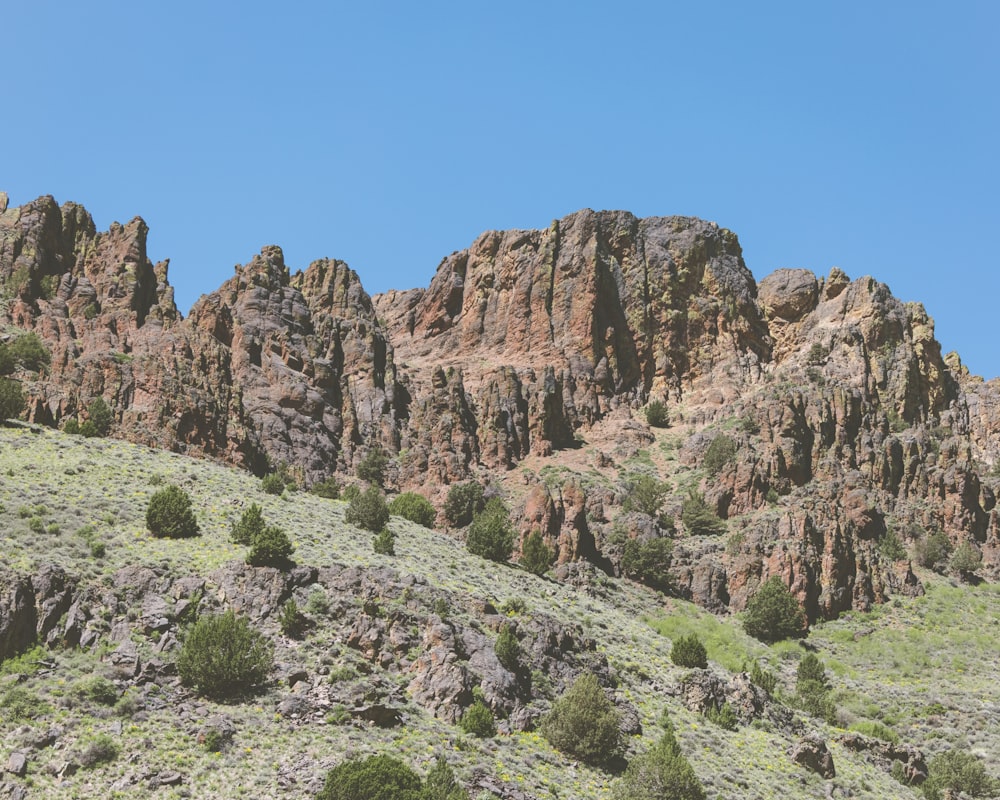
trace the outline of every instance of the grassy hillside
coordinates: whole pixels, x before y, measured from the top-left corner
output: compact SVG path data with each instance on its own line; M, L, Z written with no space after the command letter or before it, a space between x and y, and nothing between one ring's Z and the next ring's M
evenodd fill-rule
M483 608L523 599L526 617L547 615L594 641L618 678L617 696L637 708L644 733L629 740L629 755L645 751L658 737L658 719L668 711L682 747L711 798L909 798L921 795L835 740L843 727L865 721L881 723L929 755L954 747L970 749L991 763L1000 763L1000 716L995 691L1000 675L1000 592L993 586L968 587L923 574L928 594L815 627L806 642L826 664L839 714L835 726L793 710L794 727L763 720L729 731L684 708L676 689L688 671L670 663L672 638L694 632L706 643L712 670L726 677L754 657L779 676L781 695L791 704L796 666L806 649L796 642L767 647L745 635L736 620L719 618L631 583L586 572L575 587L471 556L457 538L392 518L396 556L376 555L369 534L343 522L346 504L301 493L269 496L250 475L209 463L115 441L4 429L0 434L0 561L16 574L32 575L48 562L58 564L96 595L111 590L117 572L128 565L149 566L160 576L209 578L205 592L224 605L210 574L244 558L246 549L229 542L230 525L251 501L292 537L298 565L360 567L373 581L398 585L375 598L386 616L438 612L482 628ZM29 750L27 775L5 779L28 788L29 797L308 797L320 786L326 771L347 757L388 751L422 774L443 754L464 783L480 773L537 798L608 798L617 776L570 760L536 733L516 732L481 740L430 714L407 694L415 651L386 668L367 659L343 637L368 597L347 597L318 582L297 588L294 596L313 624L301 641L280 635L275 608L259 624L275 644L278 667L267 690L241 703L221 704L200 698L173 678L137 688L112 670L121 624L143 660L169 665L176 655L171 636L183 637L185 621L146 633L140 624L144 609L104 603L103 634L88 647L41 649L0 664L0 731L8 751ZM187 540L158 540L145 531L145 509L151 494L167 483L180 485L191 494L203 535ZM371 685L400 705L404 724L385 729L351 718L344 698L364 695ZM807 731L819 732L833 753L838 776L828 781L790 761L787 750ZM284 713L297 692L283 677L303 670L314 687L327 686L330 700L320 717ZM233 729L232 746L212 753L203 740L204 727L220 715ZM116 689L109 698L92 676L105 677ZM114 759L86 764L103 750Z

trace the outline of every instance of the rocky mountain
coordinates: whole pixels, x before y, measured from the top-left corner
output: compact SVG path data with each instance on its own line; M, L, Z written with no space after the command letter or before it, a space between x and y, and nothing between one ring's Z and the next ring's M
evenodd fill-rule
M557 553L565 580L581 558L618 573L626 542L669 537L674 542L670 575L675 592L715 611L738 610L769 575L782 575L814 620L868 607L895 594L922 591L907 559L885 544L894 539L913 551L936 532L982 556L980 575L995 577L1000 566L996 496L1000 480L1000 384L969 376L956 355L943 356L923 306L902 303L873 278L784 269L755 282L732 232L690 217L637 218L625 212L577 212L540 231L488 232L442 261L429 287L370 297L344 262L322 259L292 274L278 247L268 246L182 318L175 305L165 262L153 265L146 254L146 224L139 218L99 233L84 208L47 197L0 213L0 313L8 338L20 330L37 332L53 355L48 371L18 374L29 396L28 420L56 427L101 396L114 410L113 436L160 448L219 459L261 474L283 463L307 485L333 474L347 480L373 447L391 454L389 486L419 490L441 505L449 485L471 479L493 484L514 509L522 538L537 528ZM629 507L630 488L641 474L667 483L662 506L650 514ZM724 522L725 535L700 531L686 520L685 503L694 495ZM642 411L652 402L665 403L671 427L652 429Z

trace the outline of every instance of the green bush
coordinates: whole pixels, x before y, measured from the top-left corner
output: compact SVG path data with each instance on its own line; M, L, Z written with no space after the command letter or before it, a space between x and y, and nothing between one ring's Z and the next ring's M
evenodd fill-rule
M737 449L736 442L726 434L719 434L711 442L706 452L703 462L703 466L710 475L717 475L723 467L735 460Z
M372 485L351 500L345 513L345 519L348 523L375 533L380 532L389 521L390 513L381 490L376 485Z
M977 571L982 565L982 556L978 549L967 542L962 542L954 551L950 559L949 564L950 569L963 575L969 575Z
M705 791L691 765L683 755L672 730L668 729L656 745L645 753L632 759L620 780L613 786L613 800L706 800Z
M16 361L7 344L0 343L0 376L8 375L14 372L16 365Z
M706 647L695 634L678 637L673 643L670 656L673 663L681 667L704 669L708 667Z
M433 528L436 518L436 511L431 503L421 495L413 492L406 492L395 497L388 506L390 514L394 516L399 516L426 528Z
M625 544L621 563L622 573L628 577L664 592L670 591L672 584L669 573L672 557L672 541L666 538L656 538L645 541L630 539Z
M469 527L466 543L467 549L471 553L496 562L505 562L510 558L515 538L515 533L506 507L499 498L492 498L486 505L483 511L476 515Z
M647 422L651 427L661 428L665 428L669 426L669 414L666 404L658 400L656 400L649 403L646 409L645 414Z
M87 438L97 438L100 434L94 422L88 419L83 422L79 427L79 434Z
M744 664L743 670L749 672L751 683L765 692L769 697L773 698L777 689L778 679L776 675L766 670L760 666L759 662L755 659L750 665L748 670L746 664Z
M340 764L328 773L323 787L315 800L424 800L422 783L418 775L399 760L383 755L360 759L351 759Z
M692 489L682 505L681 518L690 535L720 535L726 531L726 524L706 502L703 495Z
M496 733L496 727L493 714L489 707L481 700L477 699L472 705L467 708L460 719L459 726L464 732L479 738L492 738Z
M104 763L110 763L117 759L120 751L117 742L109 734L97 734L84 749L77 756L77 760L82 768L89 768Z
M708 721L726 730L732 731L737 729L738 723L738 719L734 711L728 702L725 702L717 706L711 706L705 711L705 716Z
M836 707L830 697L829 687L824 664L819 658L811 653L807 653L801 660L797 668L796 677L796 694L797 704L800 708L813 716L820 718L831 724L836 724Z
M947 536L942 531L933 531L918 540L915 546L915 555L917 562L922 566L940 572L944 570L952 553L952 545Z
M376 554L387 555L391 556L395 555L395 534L387 528L384 528L373 537L373 550Z
M504 624L500 631L495 644L495 652L500 663L508 670L516 673L521 667L520 661L521 651L520 644L510 624Z
M358 465L356 472L357 478L372 485L384 487L386 472L389 462L389 456L379 447L375 447L367 452Z
M17 418L23 413L26 402L20 383L16 380L7 378L0 378L0 422L8 419Z
M33 691L21 686L12 686L0 696L0 721L7 723L33 719L48 712L51 708L39 698Z
M541 722L540 732L553 747L584 762L594 765L605 764L617 757L621 751L620 714L601 688L595 676L588 672L581 675L564 695L554 703L550 712Z
M850 725L849 730L853 731L872 738L877 738L890 743L896 744L900 742L900 737L893 729L880 722L868 720L863 720Z
M825 666L821 660L813 653L807 653L800 661L797 667L796 674L797 686L805 681L812 681L820 684L825 688L829 687Z
M146 521L147 528L157 537L180 538L195 536L199 533L199 527L191 505L190 496L183 490L175 485L171 485L154 493L147 508Z
M281 568L285 568L289 565L291 556L295 548L285 532L278 526L268 525L253 536L246 562L253 566L269 566Z
M972 753L954 748L931 759L928 764L928 777L921 787L927 800L943 800L946 790L964 793L972 797L985 797L992 796L1000 790L1000 782L989 776L982 761Z
M301 613L295 600L290 598L282 605L279 617L279 625L282 633L290 638L296 639L300 637L305 630L308 621L306 617Z
M8 345L9 351L15 362L19 363L25 370L36 372L49 365L51 360L50 353L40 338L35 333L24 333L16 338L13 342Z
M262 478L261 487L265 493L273 495L281 495L285 489L285 482L281 475L277 473L269 473Z
M449 490L444 509L446 519L452 527L463 527L471 522L474 516L484 509L484 491L482 486L474 482L454 484Z
M545 543L540 531L536 529L529 534L522 547L522 553L519 562L524 569L536 575L544 575L550 568L554 560L554 553Z
M63 430L66 434L77 435L80 433L80 425L75 417L69 417L63 425Z
M92 423L97 436L103 437L107 436L110 431L113 419L112 411L103 398L97 397L88 405L87 410L88 421Z
M465 789L458 784L451 768L442 756L438 756L434 765L428 772L424 782L424 791L423 800L469 800L469 796Z
M656 517L663 502L669 492L670 486L647 474L638 474L632 478L627 488L627 494L623 504L623 511L634 511L645 514L651 517Z
M74 687L73 692L78 698L106 706L113 706L119 699L120 693L115 684L106 678L98 675L92 675L82 680Z
M763 642L770 643L803 636L806 631L806 621L802 608L779 576L772 576L758 590L748 602L742 621L745 632Z
M229 538L235 543L242 545L249 545L257 535L263 532L265 525L261 507L254 503L242 513L240 520L232 525Z
M340 495L340 487L338 482L335 478L331 476L320 482L313 484L309 491L314 495L328 499L338 499Z
M878 549L883 558L890 561L897 561L906 558L907 554L904 546L897 533L893 530L889 528L880 540L878 544Z
M243 617L238 617L230 610L220 615L201 616L187 634L177 659L177 668L183 682L196 688L199 693L214 699L230 699L261 686L266 680L273 666L273 645Z

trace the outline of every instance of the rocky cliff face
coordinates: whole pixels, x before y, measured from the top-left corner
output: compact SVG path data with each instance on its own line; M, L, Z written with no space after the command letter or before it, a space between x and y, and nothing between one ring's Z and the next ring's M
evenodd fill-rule
M672 574L676 590L716 609L741 609L760 581L780 573L815 618L880 601L893 592L920 590L905 561L893 562L882 545L890 530L908 545L935 529L982 552L988 574L1000 566L996 495L1000 409L998 386L969 377L955 356L942 357L929 317L918 304L902 304L871 277L852 281L836 268L824 279L804 270L780 270L755 284L732 232L690 217L638 219L626 212L578 212L539 231L488 232L441 263L429 287L370 298L345 263L323 259L291 275L278 247L267 247L182 319L175 306L165 263L149 263L142 219L99 233L84 208L44 198L0 213L0 274L4 322L39 334L52 352L52 367L42 375L23 375L33 421L56 425L100 395L115 409L114 435L155 446L217 457L261 473L284 461L308 483L335 472L347 475L368 449L379 445L394 455L389 482L440 498L447 484L472 477L501 484L518 514L522 535L539 528L563 563L582 558L618 570L622 539L665 536L667 520L627 521L620 513L630 478L645 471L670 483L660 518L677 518ZM729 524L728 539L692 535L681 520L684 497L694 490ZM650 430L640 410L650 400L667 402L673 427L664 433ZM720 464L705 462L714 439L730 438L735 452Z

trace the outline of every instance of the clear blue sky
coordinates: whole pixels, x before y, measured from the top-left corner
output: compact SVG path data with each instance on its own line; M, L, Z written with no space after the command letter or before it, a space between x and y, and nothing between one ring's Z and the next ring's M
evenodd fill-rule
M0 185L17 205L44 193L85 204L101 229L140 214L150 224L150 258L171 258L170 276L183 312L267 244L280 244L293 271L324 255L344 259L359 272L369 292L427 285L440 259L489 228L538 227L580 208L622 208L641 215L701 215L738 232L748 265L758 278L783 265L875 275L903 299L924 301L945 350L957 349L974 373L1000 376L1000 354L996 347L1000 218L1000 4L993 2L543 2L135 2L45 2L6 3L0 17Z

